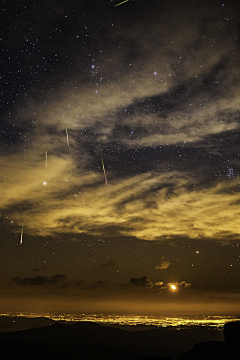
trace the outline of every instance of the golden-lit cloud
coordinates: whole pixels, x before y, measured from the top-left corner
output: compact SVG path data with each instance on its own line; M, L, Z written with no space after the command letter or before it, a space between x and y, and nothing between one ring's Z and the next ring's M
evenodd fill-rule
M2 196L0 205L4 217L4 211L10 211L10 216L19 227L24 225L24 231L32 235L53 235L57 233L65 233L72 234L83 233L100 235L104 228L105 236L114 236L118 234L130 236L145 240L164 240L176 237L183 237L201 239L214 239L218 241L224 241L240 238L240 231L237 220L239 216L238 204L240 200L238 178L232 178L207 188L199 186L191 174L175 172L163 174L152 172L122 179L110 179L114 175L110 173L109 185L105 186L103 174L89 171L77 170L72 158L68 156L57 157L56 155L51 157L47 168L45 167L44 154L41 159L34 155L30 156L19 154L2 159L4 171L1 175ZM158 265L162 268L171 265L166 262ZM114 233L110 230L114 227Z
M166 286L169 290L174 292L179 290L179 288L189 288L191 287L191 283L187 283L186 281L183 281L181 282L167 283Z
M130 284L135 287L140 287L149 289L154 290L159 290L161 294L163 290L164 291L169 290L172 291L177 291L180 289L187 289L191 287L191 283L184 281L178 282L165 283L162 281L156 281L154 282L146 276L144 276L140 278L133 278L130 280Z

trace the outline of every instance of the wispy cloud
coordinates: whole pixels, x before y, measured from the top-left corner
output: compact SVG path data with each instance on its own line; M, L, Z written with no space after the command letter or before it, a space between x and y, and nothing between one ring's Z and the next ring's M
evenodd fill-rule
M104 228L105 236L111 236L111 226L115 227L115 234L130 236L146 240L163 240L178 237L205 238L221 241L229 240L240 237L240 231L236 220L239 216L238 204L240 199L238 188L238 178L232 178L206 188L197 183L197 180L188 173L172 172L164 174L150 172L126 179L113 179L109 181L109 186L105 186L103 177L100 173L77 171L71 160L56 158L51 160L52 164L48 166L47 173L43 161L35 166L26 164L21 166L11 158L5 169L1 174L3 194L1 198L2 217L5 209L11 209L11 217L14 222L24 227L25 233L44 236L59 233L77 234L84 233L100 235Z
M165 259L164 255L161 259L161 260L155 267L156 270L163 270L168 269L171 264L170 260L165 260Z

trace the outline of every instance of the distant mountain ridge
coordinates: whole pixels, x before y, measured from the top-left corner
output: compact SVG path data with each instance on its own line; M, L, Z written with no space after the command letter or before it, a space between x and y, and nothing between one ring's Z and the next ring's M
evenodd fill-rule
M105 359L145 359L153 357L156 359L176 359L181 355L185 353L195 345L200 342L217 340L222 342L223 336L222 332L216 330L201 328L194 328L182 330L178 330L171 328L161 328L139 331L129 331L109 326L105 326L91 322L80 322L72 324L65 324L43 318L30 319L22 318L17 320L16 317L7 320L16 322L16 328L32 325L33 328L24 329L20 331L4 332L0 332L0 344L2 348L11 346L12 350L17 349L15 355L19 357L19 353L24 352L33 347L33 350L40 347L38 354L44 355L45 350L61 358L90 359L100 359L99 354ZM7 322L5 318L0 317L0 330L5 322L5 328ZM36 327L37 323L43 325L46 320L47 326Z
M0 332L0 344L2 353L7 353L9 358L14 357L26 360L32 358L41 360L44 356L51 356L60 359L75 359L90 360L101 359L108 360L112 359L117 360L158 360L173 360L177 359L182 360L236 360L240 359L240 321L226 323L223 332L212 329L208 329L201 327L193 327L181 330L180 331L172 328L160 328L138 331L128 331L124 329L103 325L91 322L63 323L44 318L27 319L23 317L15 318L9 318L1 316L0 319L0 328L5 330L10 328L16 330L11 332ZM24 329L19 331L15 331L20 328ZM25 329L30 326L33 327Z
M0 332L11 332L16 331L25 330L33 328L45 327L53 324L57 322L53 320L45 317L42 317L30 318L22 316L16 316L12 317L8 316L0 316Z

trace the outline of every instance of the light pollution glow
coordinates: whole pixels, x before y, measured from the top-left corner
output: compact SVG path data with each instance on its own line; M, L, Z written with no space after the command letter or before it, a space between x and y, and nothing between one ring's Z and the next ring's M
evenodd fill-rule
M66 314L44 313L14 313L9 312L7 313L2 313L2 316L14 316L18 317L23 316L29 318L45 317L51 319L55 321L67 322L71 322L86 321L98 323L104 325L123 325L132 326L143 325L161 327L178 327L176 328L187 326L204 326L217 328L222 329L225 323L232 320L236 321L237 319L230 316L207 316L191 318L189 317L164 317L144 316L128 314L124 316L113 314L108 315L100 314L96 315L92 314Z

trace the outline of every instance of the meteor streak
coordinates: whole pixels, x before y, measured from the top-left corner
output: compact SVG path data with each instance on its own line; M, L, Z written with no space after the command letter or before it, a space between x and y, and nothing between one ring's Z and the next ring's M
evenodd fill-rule
M102 156L101 155L102 163L103 170L105 181L106 187L107 185L107 180L106 173L103 160Z
M68 133L67 127L66 126L66 130L67 142L68 147L69 146L69 142Z
M22 245L23 241L23 225L22 227L20 239L20 245Z
M120 5L129 1L130 0L126 0L116 5L115 6L115 7Z

